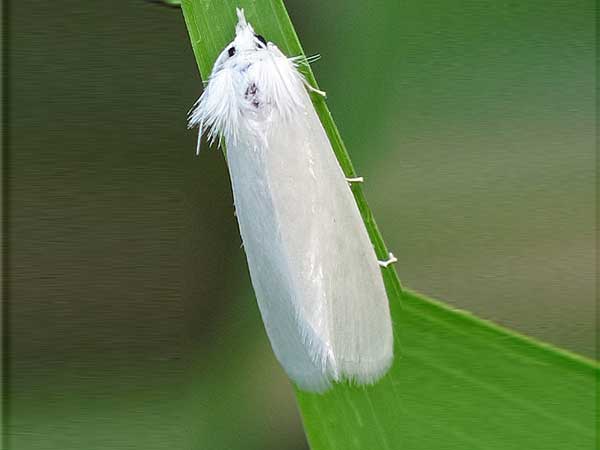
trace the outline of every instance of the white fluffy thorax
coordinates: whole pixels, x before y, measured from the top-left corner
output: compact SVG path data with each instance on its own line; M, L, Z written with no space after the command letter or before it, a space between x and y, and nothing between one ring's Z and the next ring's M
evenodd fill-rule
M302 106L303 77L297 70L295 58L288 58L271 42L267 42L254 32L253 27L246 21L243 11L238 9L238 21L235 38L218 56L207 84L202 95L192 110L189 117L189 127L199 126L200 134L207 129L210 142L223 138L227 144L249 136L262 137L276 120L291 120Z

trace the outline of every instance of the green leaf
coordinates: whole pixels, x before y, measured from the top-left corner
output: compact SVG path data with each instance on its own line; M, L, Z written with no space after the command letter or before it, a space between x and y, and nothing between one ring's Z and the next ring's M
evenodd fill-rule
M585 359L537 342L484 321L464 312L451 309L413 292L404 291L401 305L392 301L392 313L395 326L396 362L383 381L369 389L341 386L324 396L297 393L308 436L313 449L499 449L557 450L559 449L595 449L596 409L595 385L599 372L596 364Z
M386 377L374 386L365 388L340 384L324 395L296 392L308 439L313 450L388 450L492 449L539 450L593 449L596 443L596 398L594 394L599 373L596 363L527 338L443 305L413 292L403 291L393 268L383 270L390 300L395 332L395 363ZM243 7L255 30L277 44L287 56L303 54L302 48L283 4L280 0L184 0L181 4L202 79L207 80L218 53L233 39L236 20L235 7ZM348 176L355 175L350 159L324 100L313 96L313 102L342 167ZM355 184L352 188L378 256L384 260L387 250L365 200L361 186ZM308 68L304 74L315 87L317 82Z

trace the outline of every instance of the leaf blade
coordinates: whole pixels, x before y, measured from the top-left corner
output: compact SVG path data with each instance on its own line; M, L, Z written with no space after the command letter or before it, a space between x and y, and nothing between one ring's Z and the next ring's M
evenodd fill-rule
M298 402L312 450L381 449L456 449L475 448L498 449L531 449L594 448L596 440L595 396L588 393L594 391L599 372L596 363L537 342L442 305L414 292L405 292L400 304L402 289L394 269L383 270L390 299L395 330L396 361L389 374L375 386L362 388L341 384L323 396L297 391ZM219 52L233 37L236 7L243 7L257 31L276 43L288 55L303 54L302 47L281 0L183 0L183 11L202 78L206 79ZM313 96L313 102L342 167L348 176L354 176L353 167L338 130L323 99ZM353 192L378 256L382 259L387 258L387 250L364 196L361 186L353 185ZM304 74L313 85L318 86L309 67Z

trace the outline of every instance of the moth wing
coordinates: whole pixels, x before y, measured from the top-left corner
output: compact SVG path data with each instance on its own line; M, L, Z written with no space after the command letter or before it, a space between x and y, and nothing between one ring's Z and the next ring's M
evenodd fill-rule
M252 281L267 333L276 356L292 380L305 390L324 391L334 381L345 378L361 383L373 383L388 369L393 357L393 341L388 301L377 259L354 198L310 99L299 77L287 77L293 96L300 105L293 116L273 114L263 122L248 121L239 125L247 130L236 140L227 143L227 157L232 183L237 215Z
M330 387L332 377L328 359L327 341L322 339L320 326L314 329L309 326L302 306L305 296L293 272L298 269L297 263L288 252L287 231L288 223L282 222L280 207L273 195L276 184L272 179L278 176L278 170L270 165L274 162L267 155L272 151L277 151L276 146L268 149L261 143L252 138L228 143L227 158L232 185L236 212L252 282L263 321L273 350L286 372L297 385L306 390L321 392Z
M268 177L278 222L281 226L282 240L296 291L294 299L301 326L309 330L305 336L317 336L322 341L317 345L310 341L307 348L320 348L322 353L318 359L327 361L326 369L331 379L347 378L362 383L373 383L388 369L393 358L393 339L389 305L378 261L354 197L337 160L325 131L304 88L300 86L305 111L290 123L270 130L267 155Z

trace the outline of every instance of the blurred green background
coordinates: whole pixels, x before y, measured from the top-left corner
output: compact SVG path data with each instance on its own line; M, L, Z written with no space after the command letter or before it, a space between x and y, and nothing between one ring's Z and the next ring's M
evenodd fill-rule
M306 445L290 385L272 355L252 292L234 215L226 165L219 151L209 150L194 158L196 133L186 130L185 114L202 89L181 12L141 1L123 2L10 2L9 188L10 390L8 401L9 449L306 449ZM357 169L366 178L365 191L388 245L399 258L397 271L405 285L552 344L592 357L595 352L595 69L595 3L591 1L539 1L381 2L292 0L285 2L306 51L323 55L313 68Z

